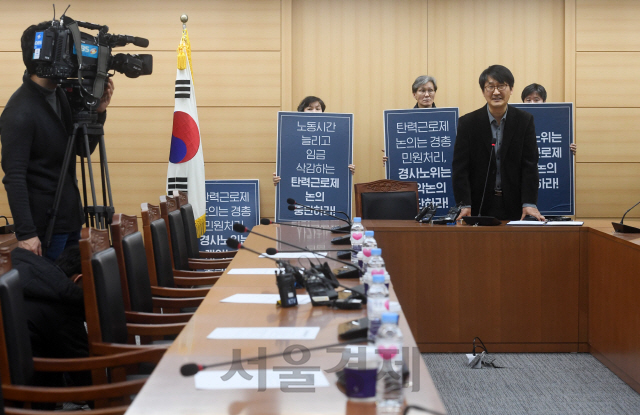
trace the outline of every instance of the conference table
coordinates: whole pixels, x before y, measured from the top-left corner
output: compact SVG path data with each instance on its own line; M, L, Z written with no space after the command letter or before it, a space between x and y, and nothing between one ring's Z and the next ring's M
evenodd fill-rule
M169 348L128 410L127 414L351 414L376 414L375 402L350 402L337 384L336 368L341 364L341 348L335 348L304 351L311 348L338 343L338 324L366 316L366 310L337 310L324 306L300 305L290 308L281 308L273 304L250 304L224 303L220 301L235 294L278 294L274 275L254 275L228 274L233 269L256 268L275 268L274 261L241 249L217 283L212 288L189 322ZM196 389L193 377L183 377L180 373L181 366L188 363L213 364L254 357L261 354L278 356L258 361L254 360L233 366L229 363L210 370L219 372L202 371L198 376L241 376L244 371L273 369L280 372L282 381L279 388L208 390ZM400 313L400 327L404 335L405 359L411 372L409 386L404 388L406 403L445 413L445 409L418 349L404 315ZM317 337L312 340L268 340L206 339L213 330L222 327L320 327ZM337 249L329 242L333 236L327 231L276 225L253 227L256 232L314 250ZM308 391L296 390L284 382L301 383L300 373L323 373L329 386L319 386L307 385ZM270 246L280 250L292 249L252 233L245 242L246 247L263 253ZM327 228L330 223L317 221L305 224ZM357 280L341 280L351 286L358 284ZM390 300L397 299L392 285L390 289ZM301 260L301 266L309 266L308 260ZM287 374L296 377L296 381L288 379ZM336 268L341 264L333 263L331 267Z
M582 226L505 226L477 227L458 224L454 226L423 224L412 221L362 221L366 229L373 230L405 316L421 351L470 353L473 338L479 336L491 352L590 352L634 389L640 393L640 234L615 233L609 219L587 219ZM640 222L636 219L624 223L640 228Z

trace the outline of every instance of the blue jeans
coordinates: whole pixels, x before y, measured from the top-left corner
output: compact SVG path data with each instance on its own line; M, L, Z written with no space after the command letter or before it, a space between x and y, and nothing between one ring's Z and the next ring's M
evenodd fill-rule
M78 245L80 237L80 231L74 231L76 232L64 233L60 233L52 235L51 243L49 247L43 255L53 261L55 261L66 248L70 246ZM44 245L43 248L44 251Z

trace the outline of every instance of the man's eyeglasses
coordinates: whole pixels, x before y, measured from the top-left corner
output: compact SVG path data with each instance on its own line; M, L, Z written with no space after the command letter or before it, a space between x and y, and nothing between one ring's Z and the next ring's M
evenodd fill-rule
M425 90L419 90L416 92L424 94L433 95L436 91L432 89L429 89Z
M484 90L487 92L492 92L496 89L501 92L505 91L509 85L507 84L502 84L498 85L485 85Z

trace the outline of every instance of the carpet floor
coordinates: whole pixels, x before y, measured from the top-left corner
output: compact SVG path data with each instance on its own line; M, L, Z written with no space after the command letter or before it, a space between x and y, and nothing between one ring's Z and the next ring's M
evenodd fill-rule
M495 354L495 364L503 367L498 369L471 369L466 366L466 357L462 354L427 353L422 355L444 403L449 415L484 414L549 414L576 415L605 414L640 415L640 395L591 355L587 353Z

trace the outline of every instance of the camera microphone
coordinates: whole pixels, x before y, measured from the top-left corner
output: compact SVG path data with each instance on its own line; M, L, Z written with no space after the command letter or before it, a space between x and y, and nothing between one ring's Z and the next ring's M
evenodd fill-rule
M114 35L115 40L113 45L117 47L125 46L128 44L132 44L135 46L146 48L149 44L149 40L145 38L137 37L126 35Z
M145 48L148 47L149 43L149 40L145 38L137 37L133 37L133 41L131 43L136 46Z

